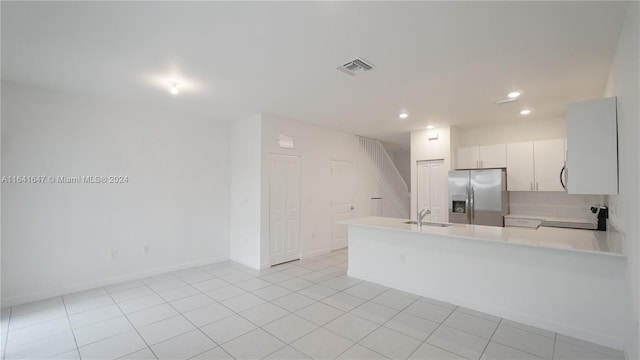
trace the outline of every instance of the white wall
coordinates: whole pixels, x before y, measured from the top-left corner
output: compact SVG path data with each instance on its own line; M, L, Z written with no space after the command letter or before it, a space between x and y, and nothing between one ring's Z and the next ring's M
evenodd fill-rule
M272 115L262 114L262 183L261 206L262 210L261 265L264 267L269 265L269 180L268 165L269 153L301 156L301 256L304 258L331 251L331 236L330 175L331 160L353 161L355 177L355 204L354 217L371 215L373 210L371 197L381 196L376 178L368 167L366 156L359 148L358 141L355 135L317 126L302 122L285 119ZM280 148L278 142L280 133L294 138L295 149Z
M2 175L41 175L53 176L112 175L128 175L129 183L122 184L2 184L2 302L4 306L61 294L166 270L227 258L229 253L229 191L227 126L207 120L186 117L159 110L137 107L122 103L100 100L2 82ZM144 246L150 246L150 253L144 254ZM112 259L112 251L117 251L117 257Z
M411 171L411 178L410 189L411 195L410 210L411 218L415 220L417 211L417 161L444 159L445 168L448 172L452 167L452 144L455 140L456 135L455 130L445 127L436 129L416 131L411 133L411 159L410 163ZM433 137L437 134L438 140L429 140L429 137Z
M407 185L411 184L410 183L411 175L411 150L400 149L395 151L388 152L394 164Z
M632 2L627 14L623 29L620 35L606 90L604 96L618 96L618 132L619 194L615 196L609 196L610 219L624 234L627 259L628 279L628 294L629 304L626 343L626 351L629 359L640 359L640 332L638 325L640 306L640 225L638 221L640 217L640 147L638 143L640 136L640 92L639 88L640 78L639 66L640 62L640 8L638 2Z
M458 129L459 139L458 147L477 146L523 142L527 141L548 140L562 138L566 138L566 126L564 118L542 120L534 119L521 119L515 120L511 123L507 123L485 124L479 127L465 128Z
M231 182L230 187L230 256L232 260L256 268L260 268L261 222L261 172L262 168L261 147L262 117L258 114L251 117L231 122L230 173Z

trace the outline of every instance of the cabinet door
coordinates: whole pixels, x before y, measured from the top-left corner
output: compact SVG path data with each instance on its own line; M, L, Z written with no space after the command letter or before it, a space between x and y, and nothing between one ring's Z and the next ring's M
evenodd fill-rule
M569 194L618 194L618 170L616 97L607 98L569 104L567 108L567 190Z
M474 169L478 167L479 163L479 147L463 147L463 148L457 148L456 169Z
M498 145L480 146L479 151L480 168L503 168L507 166L506 155L506 144L496 144Z
M506 144L507 182L507 191L534 191L534 146L533 142L524 142L520 143Z
M534 157L535 179L535 187L537 191L565 191L560 182L560 173L564 164L564 154L565 150L564 139L554 139L556 140L534 141Z

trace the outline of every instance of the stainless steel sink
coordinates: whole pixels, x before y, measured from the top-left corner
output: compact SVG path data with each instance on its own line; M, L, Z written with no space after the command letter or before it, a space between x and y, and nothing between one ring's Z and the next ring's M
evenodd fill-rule
M443 227L449 227L453 225L449 223L448 223L426 222L422 222L422 225L428 226ZM405 224L412 224L416 225L419 223L415 220L409 220L411 221L406 221Z

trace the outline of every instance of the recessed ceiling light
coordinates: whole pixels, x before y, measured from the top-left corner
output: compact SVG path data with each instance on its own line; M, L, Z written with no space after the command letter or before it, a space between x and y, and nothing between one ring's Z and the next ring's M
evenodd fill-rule
M522 115L527 115L531 113L531 110L525 109L523 110L521 110L520 113Z
M401 119L405 119L408 118L409 115L405 112L401 113L400 112L399 116Z
M425 127L428 129L432 129L436 126L432 125L429 125Z
M171 94L176 95L179 93L178 86L179 85L175 82L170 82L170 88L169 90Z
M513 99L518 97L522 94L520 92L514 91L515 92L510 92L508 95L508 97Z

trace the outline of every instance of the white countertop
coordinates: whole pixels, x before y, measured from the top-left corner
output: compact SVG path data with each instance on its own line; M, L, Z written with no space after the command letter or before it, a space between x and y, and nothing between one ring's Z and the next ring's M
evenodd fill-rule
M408 219L403 219L379 217L365 217L342 222L343 224L416 233L496 242L561 250L582 252L623 257L621 234L614 231L603 231L542 227L537 229L513 227L500 227L463 224L454 224L448 227L441 227L424 225L420 228L416 225L405 223Z

